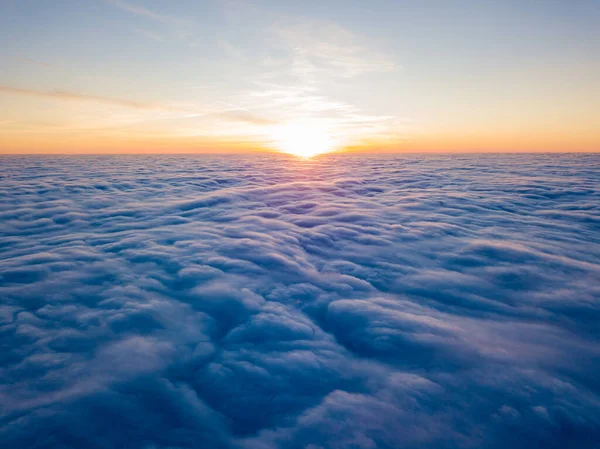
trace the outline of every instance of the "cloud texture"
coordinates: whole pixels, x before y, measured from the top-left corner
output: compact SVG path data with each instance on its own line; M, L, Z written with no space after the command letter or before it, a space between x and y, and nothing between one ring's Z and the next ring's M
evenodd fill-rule
M592 448L600 439L600 304L600 160L598 155L430 156L329 156L303 162L282 156L224 157L4 157L0 186L0 446L9 448L285 448Z

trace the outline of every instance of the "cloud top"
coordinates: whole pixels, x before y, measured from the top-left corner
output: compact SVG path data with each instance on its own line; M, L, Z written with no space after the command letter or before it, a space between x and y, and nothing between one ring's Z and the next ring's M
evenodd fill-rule
M600 349L597 322L600 317L599 161L597 155L480 156L370 156L331 155L304 162L283 156L246 157L193 156L97 157L4 157L0 187L0 447L73 448L448 448L593 448L600 437Z

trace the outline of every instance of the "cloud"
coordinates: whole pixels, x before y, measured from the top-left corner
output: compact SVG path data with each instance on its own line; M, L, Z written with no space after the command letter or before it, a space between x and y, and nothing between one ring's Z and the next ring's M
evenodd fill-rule
M277 123L275 120L273 120L255 115L249 112L241 110L230 110L217 115L220 117L227 118L236 121L252 124L259 125L271 125Z
M165 156L6 157L0 192L0 432L1 447L188 448L469 448L592 448L600 436L599 337L600 259L598 255L598 155L376 156L329 155L306 162L279 156Z
M67 123L55 118L42 122L31 123L28 119L0 122L6 130L41 130L61 133L68 132L85 132L93 130L100 130L118 132L126 128L132 128L131 135L140 133L135 127L147 123L152 123L152 130L144 129L145 136L153 132L174 137L185 134L184 127L188 126L197 134L199 129L204 129L203 134L212 134L227 136L235 135L236 128L262 128L276 124L276 121L261 114L257 114L247 109L225 104L219 104L199 106L191 103L164 104L71 92L63 90L41 90L11 86L0 85L0 94L24 96L40 99L51 99L67 105L73 102L85 104L88 108L79 109L76 116L71 109L68 113L70 118ZM99 110L99 106L107 106L113 109L108 115L105 110Z
M76 93L60 90L56 90L48 91L16 87L12 86L0 85L0 93L18 95L22 95L45 98L51 98L59 100L92 102L101 103L115 106L139 109L165 109L165 107L157 104L141 102L130 100L93 95Z
M20 145L37 146L30 136L44 133L63 134L65 139L73 140L73 136L94 130L105 134L106 146L115 146L113 139L127 140L133 137L144 142L149 134L158 135L173 146L181 138L228 141L236 145L265 148L273 147L281 126L310 121L333 141L338 149L363 143L367 138L389 140L403 131L404 123L391 115L372 115L350 100L331 96L328 87L334 84L340 90L357 91L361 86L353 84L364 74L392 70L396 67L396 62L379 44L334 22L285 17L273 17L249 6L239 5L244 11L237 14L245 20L263 15L268 23L257 33L255 45L240 41L239 34L215 36L214 46L226 57L217 65L234 62L235 72L244 74L239 83L229 83L226 92L210 86L201 104L192 99L174 104L159 104L147 101L75 92L69 89L40 89L8 85L0 86L0 94L55 99L71 106L72 102L87 103L89 108L70 108L59 113L42 108L38 113L41 117L33 122L30 116L12 117L5 130L17 136ZM112 11L134 16L131 31L161 45L176 42L193 46L198 43L199 24L192 18L165 14L163 10L117 0L106 0ZM115 107L111 112L97 110L97 104Z
M166 15L158 13L145 7L133 4L119 0L110 0L108 1L121 9L132 14L146 18L163 23L168 23L177 22L178 20Z
M133 31L151 40L158 42L163 42L168 40L183 41L187 42L191 44L195 26L194 22L186 18L161 13L149 8L120 0L105 0L109 3L123 11L130 14L154 23L156 25L151 29L133 28Z
M30 64L34 64L38 66L49 67L55 67L54 65L36 60L28 58L22 57L17 57L16 60L28 63Z
M368 72L378 72L392 70L397 66L392 57L386 54L369 43L366 37L360 36L333 22L301 19L299 20L283 21L272 26L273 41L278 48L283 49L289 54L289 62L293 74L304 81L319 82L339 78L352 78Z
M333 85L337 93L344 91L351 93L362 90L361 75L395 70L398 65L392 56L382 49L382 45L331 21L321 21L287 17L271 18L273 22L256 37L261 41L260 51L255 54L243 54L240 49L245 45L235 45L228 41L221 40L218 45L239 62L251 67L253 87L233 94L228 100L232 105L259 113L265 113L281 122L291 123L309 120L316 122L321 129L325 129L339 148L362 143L366 138L388 140L401 134L406 126L405 121L394 116L372 115L364 111L362 107L351 101L332 97L330 92ZM264 141L271 138L272 133L258 136Z

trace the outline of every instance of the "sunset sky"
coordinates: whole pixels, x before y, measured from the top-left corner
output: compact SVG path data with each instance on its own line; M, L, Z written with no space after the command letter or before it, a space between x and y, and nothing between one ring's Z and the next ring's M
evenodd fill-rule
M600 2L593 0L512 0L338 1L134 0L0 0L0 153L46 153L217 152L277 150L301 154L308 147L313 153L345 149L380 151L600 151Z

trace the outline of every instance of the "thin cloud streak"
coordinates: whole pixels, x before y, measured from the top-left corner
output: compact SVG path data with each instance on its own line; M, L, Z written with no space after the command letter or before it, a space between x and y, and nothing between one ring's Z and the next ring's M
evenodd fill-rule
M107 0L108 2L121 10L136 16L154 21L162 26L163 30L158 30L154 29L150 31L137 28L133 28L133 31L153 41L164 41L171 39L178 41L190 41L189 44L193 44L190 40L193 33L194 23L187 19L159 13L153 10L144 7L119 0Z
M171 22L176 19L160 14L141 6L135 5L118 0L109 0L110 3L127 12L154 20L164 23Z
M20 61L26 62L30 64L34 64L39 66L50 67L56 67L53 65L48 63L35 60L30 58L22 57L17 57L16 59Z
M94 95L82 94L59 90L47 91L16 87L10 86L0 85L0 93L8 94L23 95L46 98L52 98L60 100L94 102L138 109L147 109L151 110L160 109L171 109L157 104L140 102L132 100L121 99Z
M147 110L157 110L172 111L184 113L180 118L193 117L211 117L228 118L232 120L256 124L272 124L276 122L263 117L254 115L242 108L226 108L222 110L202 111L194 107L180 107L143 102L131 100L85 94L81 94L60 90L46 91L8 86L0 85L0 93L31 96L35 97L50 98L59 100L72 101L94 102L123 107Z

